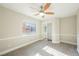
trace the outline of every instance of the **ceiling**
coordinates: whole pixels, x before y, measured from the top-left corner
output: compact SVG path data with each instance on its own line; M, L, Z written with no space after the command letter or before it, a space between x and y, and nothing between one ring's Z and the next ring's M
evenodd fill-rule
M51 19L53 17L62 17L60 18L64 17L68 17L74 15L76 15L76 13L79 7L79 4L77 3L52 3L48 10L49 11L53 12L56 14L49 16L51 15L45 15L45 18L42 18L40 15L36 16L34 15L39 12L36 10L38 9L39 11L39 9L42 4L43 3L2 3L4 4L0 4L1 5L5 7L15 11L21 13L25 15L27 15L34 18L41 20L46 19ZM32 9L33 8L35 9Z

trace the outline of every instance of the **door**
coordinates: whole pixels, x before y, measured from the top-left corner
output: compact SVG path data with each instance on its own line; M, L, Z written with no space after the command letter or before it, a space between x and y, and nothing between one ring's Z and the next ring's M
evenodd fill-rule
M48 23L46 27L46 36L48 41L52 41L52 24L50 23Z

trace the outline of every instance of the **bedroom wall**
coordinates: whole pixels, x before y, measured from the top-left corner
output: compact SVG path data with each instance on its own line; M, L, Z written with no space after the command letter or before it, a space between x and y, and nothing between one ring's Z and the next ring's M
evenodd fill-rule
M60 43L60 19L59 18L55 18L54 20L53 18L52 25L52 43Z
M76 33L76 16L70 16L72 17L61 18L60 23L60 38L61 42L63 42L71 44L75 44L76 45L77 44Z
M41 21L30 17L28 16L26 16L22 14L18 13L8 9L1 6L0 9L0 53L3 53L5 51L10 51L8 50L19 46L24 44L28 44L32 42L33 40L33 42L36 41L41 40L41 34L40 36L41 32L41 29L40 31L41 26L39 25L41 25ZM34 33L28 34L24 34L22 31L22 24L24 21L28 22L32 22L36 24L36 32Z
M79 11L78 9L77 16L77 50L79 54Z
M37 23L36 24L36 29L37 29L35 34L39 34L40 33L40 29L39 29L41 21L35 19L21 14L17 13L6 8L0 8L1 9L2 9L1 13L2 11L2 15L0 12L2 19L0 21L2 24L2 28L3 26L2 31L3 31L2 34L3 32L3 37L1 38L11 37L12 36L16 36L23 35L22 30L22 24L24 21L29 22ZM39 26L39 27L38 28L38 26Z
M2 25L1 27L2 23L2 21L1 23L2 19L2 13L3 15L2 10L3 9L0 9L0 39L2 36ZM1 8L1 5L0 7Z
M59 18L55 18L55 17L47 20L43 22L46 24L48 23L52 23L52 35L51 33L52 37L52 42L54 43L58 43L62 42L75 45L77 44L76 31L76 16L69 16L71 17ZM49 20L49 21L48 22L48 20Z

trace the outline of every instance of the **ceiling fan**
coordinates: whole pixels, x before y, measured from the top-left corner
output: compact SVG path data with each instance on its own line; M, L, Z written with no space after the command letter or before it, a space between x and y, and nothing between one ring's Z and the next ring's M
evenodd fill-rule
M53 12L49 12L46 10L50 7L51 3L48 3L41 5L39 10L38 11L37 15L36 13L35 16L39 15L43 16L41 17L44 18L46 13L46 15L53 15L55 13Z

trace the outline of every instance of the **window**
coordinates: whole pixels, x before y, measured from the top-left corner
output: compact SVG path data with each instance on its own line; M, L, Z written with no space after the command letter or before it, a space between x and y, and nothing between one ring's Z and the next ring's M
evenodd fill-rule
M24 22L23 25L23 32L25 33L29 33L36 32L36 24L27 22Z

